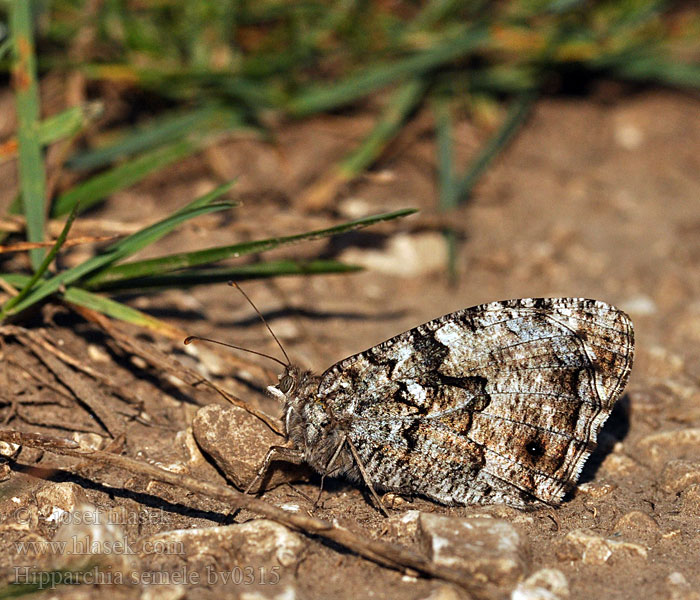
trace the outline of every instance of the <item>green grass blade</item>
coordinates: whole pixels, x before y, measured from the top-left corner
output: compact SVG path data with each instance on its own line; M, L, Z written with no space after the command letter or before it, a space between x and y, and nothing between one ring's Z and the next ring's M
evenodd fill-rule
M46 146L62 139L68 138L78 133L102 111L102 104L98 102L91 102L83 105L69 108L56 115L47 118L40 123L38 136L41 145Z
M464 202L470 195L476 183L494 158L507 144L525 121L534 103L536 96L535 91L527 91L520 95L513 103L502 125L472 162L463 178L457 182L455 193L455 201Z
M23 310L53 293L61 288L77 281L87 275L125 258L157 240L170 231L179 224L191 218L232 207L231 203L223 203L182 210L159 222L129 236L123 240L111 245L101 254L90 259L47 280L37 287L21 302L17 304L9 314L14 314Z
M68 233L77 215L77 204L69 216L62 230L55 243L40 265L29 280L20 291L17 295L9 299L2 308L0 312L0 321L2 321L11 309L24 299L47 270L67 238Z
M167 323L122 303L113 300L74 286L66 287L62 295L63 299L71 303L94 310L111 317L167 334L173 331L173 326ZM30 279L27 275L12 273L0 274L0 279L15 287L26 286Z
M379 156L382 151L398 132L409 114L413 112L422 99L427 88L427 81L419 79L413 79L402 85L393 96L386 109L381 116L370 133L356 150L342 160L339 166L340 172L348 178L353 178L370 166Z
M377 223L403 217L415 213L417 209L403 209L393 212L367 217L332 227L289 236L272 238L191 252L174 254L162 257L113 266L86 281L85 286L89 289L100 289L109 283L137 278L157 275L176 270L212 263L229 258L235 258L243 255L262 252L302 242L320 239L373 225Z
M33 2L29 0L14 0L10 5L10 22L14 53L13 76L18 124L18 142L20 190L24 215L26 220L28 242L42 242L44 237L46 183L42 152L38 134L40 118L39 90L36 75L36 60L33 33ZM42 247L30 251L29 255L34 269L38 268L46 252Z
M211 204L213 202L231 190L237 181L234 179L218 186L212 190L193 200L182 208L177 210L172 216Z
M171 113L156 119L146 125L135 127L127 134L107 146L94 149L75 155L66 163L70 169L90 169L101 168L132 155L150 150L156 147L176 141L196 132L218 128L229 130L240 129L244 126L243 118L237 110L210 106L190 111Z
M456 198L455 171L453 145L453 135L454 127L448 99L441 97L436 100L433 107L435 122L437 149L437 156L439 191L439 206L443 211L453 208L457 205Z
M290 275L310 275L354 272L363 270L363 267L345 264L334 260L319 260L306 261L290 260L272 261L234 267L226 267L186 271L178 273L169 273L147 277L116 281L100 285L100 291L135 290L154 288L183 288L198 285L204 285L232 280L238 281L267 278Z
M84 182L77 185L57 198L52 210L52 216L57 217L69 212L75 204L79 202L83 211L97 203L116 191L131 186L144 178L148 175L193 153L199 149L198 145L188 140L182 140L173 144L144 154L93 177Z
M359 175L377 160L386 146L394 139L409 116L423 100L428 83L425 79L411 79L399 87L389 101L370 132L355 149L336 164L307 190L301 200L302 204L309 210L319 210L330 205L338 192L339 188Z
M624 78L639 81L655 81L665 85L699 89L700 85L700 64L686 64L679 62L673 62L657 56L650 56L618 64L612 68L615 73Z
M439 196L438 206L440 210L447 211L455 207L458 201L458 190L455 177L453 138L454 127L448 98L438 98L434 105L436 131ZM447 265L448 277L451 283L457 282L457 241L455 231L449 227L443 233L448 252Z
M77 287L71 286L66 289L63 295L65 301L99 312L113 318L127 322L168 335L174 329L172 325L124 304Z
M349 103L407 77L416 77L430 70L466 55L488 42L489 37L487 29L482 26L475 26L462 31L460 35L443 39L431 48L394 62L375 65L332 85L313 87L301 93L289 102L286 108L293 115L298 117L333 109Z
M10 51L11 53L13 40L12 40L11 36L7 36L0 44L0 60L1 62Z

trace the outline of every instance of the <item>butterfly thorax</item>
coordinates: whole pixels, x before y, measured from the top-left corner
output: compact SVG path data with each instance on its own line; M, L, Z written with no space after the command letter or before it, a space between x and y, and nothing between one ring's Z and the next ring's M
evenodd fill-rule
M320 473L325 473L328 465L341 444L345 434L345 429L334 416L318 394L320 377L309 371L305 371L291 364L280 377L280 381L277 386L268 388L272 395L284 400L284 420L286 436L294 447L302 451L305 462ZM347 450L343 450L333 463L333 475L341 475L353 469L352 459Z

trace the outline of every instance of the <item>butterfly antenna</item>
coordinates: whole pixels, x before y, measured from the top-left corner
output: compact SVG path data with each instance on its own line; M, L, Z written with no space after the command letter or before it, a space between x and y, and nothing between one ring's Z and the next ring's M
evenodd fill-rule
M229 280L228 285L236 288L243 296L251 306L259 317L262 322L270 333L282 352L287 362L286 367L292 364L283 346L260 311L248 296L237 283Z
M277 358L273 356L260 352L235 345L208 338L197 336L189 336L184 340L184 344L187 345L196 340L204 341L251 353L257 355L267 358L276 362L286 368L288 365Z

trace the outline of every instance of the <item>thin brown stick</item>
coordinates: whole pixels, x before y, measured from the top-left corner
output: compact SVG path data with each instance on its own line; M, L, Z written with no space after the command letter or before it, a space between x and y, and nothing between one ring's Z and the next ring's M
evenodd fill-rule
M478 598L485 600L497 597L495 589L480 583L458 571L435 564L419 554L407 548L371 539L366 535L356 534L347 529L317 518L287 512L264 501L227 487L199 480L181 473L174 473L128 457L103 451L85 448L70 440L36 434L30 434L12 430L0 430L0 440L41 449L52 453L76 457L109 465L196 493L228 503L235 508L244 508L256 514L312 536L318 536L334 542L367 559L380 565L404 572L410 570L457 584Z
M0 253L23 252L36 248L51 247L55 245L56 241L48 241L46 242L19 242L12 244L4 245L0 245ZM65 240L62 246L63 249L74 246L79 245L113 240L122 236L114 235L107 236L92 236L76 237Z
M34 332L28 331L23 334L13 333L17 338L43 363L66 388L70 389L74 396L90 410L99 420L110 435L114 438L119 436L125 429L124 425L110 409L105 395L99 387L92 384L77 372L68 366L62 357L57 355L55 349L49 350L50 345Z

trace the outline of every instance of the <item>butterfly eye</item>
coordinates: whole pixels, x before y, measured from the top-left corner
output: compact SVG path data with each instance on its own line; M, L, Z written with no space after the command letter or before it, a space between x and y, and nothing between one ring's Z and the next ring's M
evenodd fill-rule
M295 382L293 377L289 375L285 375L281 380L278 387L284 393L288 393L293 387Z

